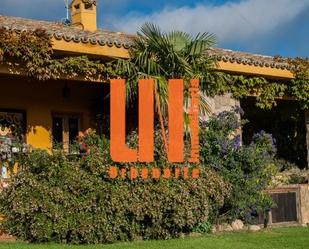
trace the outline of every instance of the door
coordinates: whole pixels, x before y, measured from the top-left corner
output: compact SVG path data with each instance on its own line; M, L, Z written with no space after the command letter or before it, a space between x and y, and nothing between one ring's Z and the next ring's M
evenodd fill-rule
M292 222L297 221L297 213L296 196L296 192L291 192L289 193L276 193L272 194L272 197L276 205L276 207L271 209L272 215L272 223L288 222Z
M53 147L56 148L62 148L65 152L70 153L76 152L77 148L76 148L79 132L81 131L80 127L81 119L79 115L61 114L53 114L52 123L52 129Z

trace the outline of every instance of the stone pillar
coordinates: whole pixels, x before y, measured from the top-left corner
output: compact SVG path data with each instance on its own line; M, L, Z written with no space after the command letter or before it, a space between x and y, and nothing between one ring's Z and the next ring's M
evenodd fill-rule
M300 199L300 209L301 215L300 223L306 225L308 225L309 223L309 185L305 184L304 185L300 185L300 191L299 189Z

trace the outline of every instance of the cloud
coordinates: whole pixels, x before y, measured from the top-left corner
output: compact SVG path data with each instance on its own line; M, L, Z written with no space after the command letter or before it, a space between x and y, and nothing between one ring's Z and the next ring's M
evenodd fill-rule
M121 31L136 32L142 24L148 21L156 23L165 30L183 30L193 34L206 31L216 34L218 38L218 46L237 50L274 55L305 56L309 57L309 33L308 29L309 17L309 0L187 0L98 0L98 22L101 27ZM28 18L55 21L60 21L65 15L64 0L0 0L0 15L18 16Z
M288 23L298 16L304 8L309 6L309 0L243 0L238 2L230 2L220 5L210 5L206 3L197 5L194 7L166 8L161 11L152 13L146 16L142 14L131 13L123 17L114 24L114 29L130 32L135 32L144 23L149 21L158 24L164 30L183 30L193 34L206 31L211 32L216 34L219 40L223 43L230 42L230 43L243 40L250 40L254 38L269 34L279 26Z

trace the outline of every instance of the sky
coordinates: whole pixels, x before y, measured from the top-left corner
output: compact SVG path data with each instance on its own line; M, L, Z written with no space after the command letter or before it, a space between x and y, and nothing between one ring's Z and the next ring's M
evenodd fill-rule
M296 56L309 57L309 0L98 0L98 24L100 28L133 33L139 30L140 26L146 22L151 22L160 26L164 31L179 30L187 32L194 36L199 33L208 32L215 34L217 38L217 46L228 49L268 55ZM16 16L53 21L59 21L66 16L64 5L64 0L0 0L0 15Z

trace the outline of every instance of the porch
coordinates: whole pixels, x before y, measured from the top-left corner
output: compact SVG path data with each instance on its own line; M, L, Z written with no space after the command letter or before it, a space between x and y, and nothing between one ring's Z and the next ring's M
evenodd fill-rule
M97 125L97 115L109 112L109 100L104 102L104 97L109 93L109 86L102 83L87 82L83 81L59 80L50 80L44 82L21 76L17 76L0 74L0 83L1 87L0 98L0 123L1 127L0 134L2 138L7 137L20 139L35 148L45 149L51 151L52 147L57 143L63 144L64 150L69 151L69 145L73 143L77 136L89 128L96 129Z

